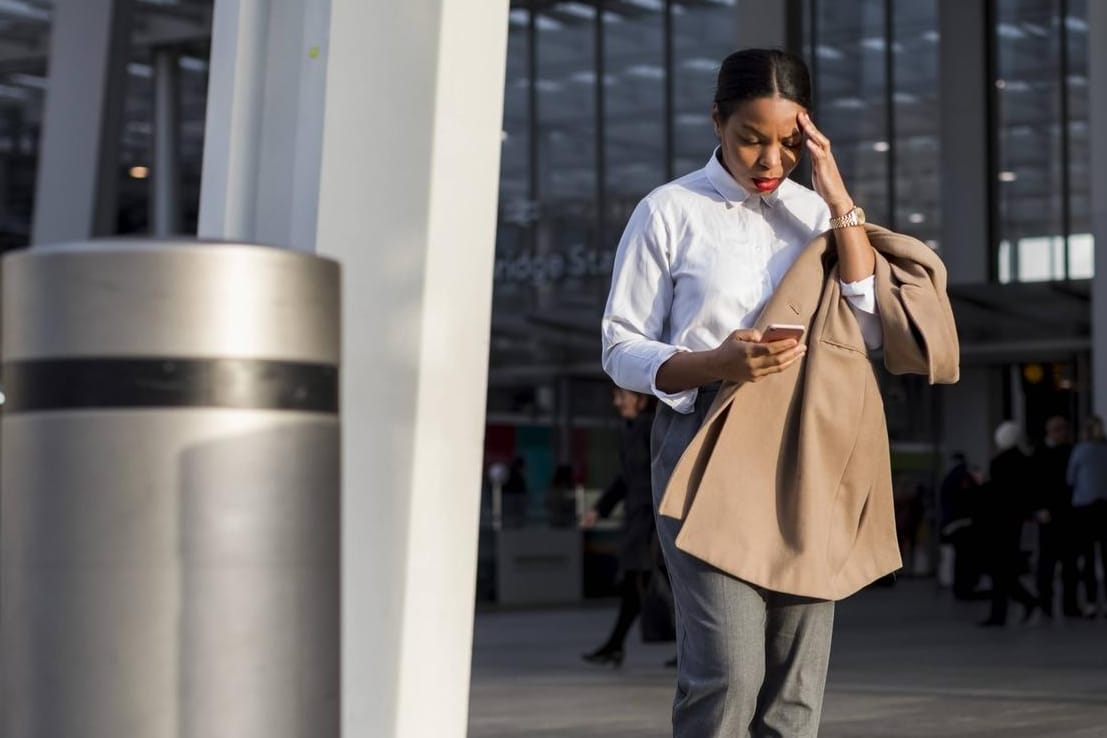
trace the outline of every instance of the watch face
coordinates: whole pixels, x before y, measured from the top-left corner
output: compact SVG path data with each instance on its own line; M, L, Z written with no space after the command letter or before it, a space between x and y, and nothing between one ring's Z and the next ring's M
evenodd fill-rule
M854 208L855 216L858 225L865 224L866 222L866 218L864 210L859 206Z

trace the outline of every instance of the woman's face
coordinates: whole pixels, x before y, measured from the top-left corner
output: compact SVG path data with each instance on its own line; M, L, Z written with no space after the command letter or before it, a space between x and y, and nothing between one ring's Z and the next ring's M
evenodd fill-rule
M716 134L719 138L723 163L737 183L750 193L768 194L776 189L796 166L803 150L804 139L796 116L805 109L795 102L778 96L755 98L739 105L725 121L721 119L717 105L713 106L712 115Z

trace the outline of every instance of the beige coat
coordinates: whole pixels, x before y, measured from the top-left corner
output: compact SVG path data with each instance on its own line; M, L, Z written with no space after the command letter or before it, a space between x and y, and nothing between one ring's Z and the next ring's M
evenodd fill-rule
M674 469L660 505L660 514L684 520L675 544L682 550L748 582L785 593L838 600L901 566L895 526L888 440L881 396L856 317L841 293L831 234L822 234L807 247L782 280L755 325L762 330L772 322L807 324L807 355L786 370L755 383L724 384L700 428ZM876 253L876 298L883 330L883 362L892 373L923 373L932 384L958 381L959 347L953 316L946 293L946 272L937 254L917 240L870 224L866 229Z

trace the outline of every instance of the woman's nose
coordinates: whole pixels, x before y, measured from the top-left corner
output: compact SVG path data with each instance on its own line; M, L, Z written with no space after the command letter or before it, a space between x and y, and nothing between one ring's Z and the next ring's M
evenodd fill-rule
M780 149L776 146L764 146L761 151L758 162L761 166L767 169L773 168L779 164L780 160Z

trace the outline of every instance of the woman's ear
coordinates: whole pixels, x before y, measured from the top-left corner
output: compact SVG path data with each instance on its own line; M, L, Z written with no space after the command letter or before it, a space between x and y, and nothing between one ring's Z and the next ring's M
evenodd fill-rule
M712 103L711 116L715 136L720 142L722 139L722 122L719 109L717 103Z

